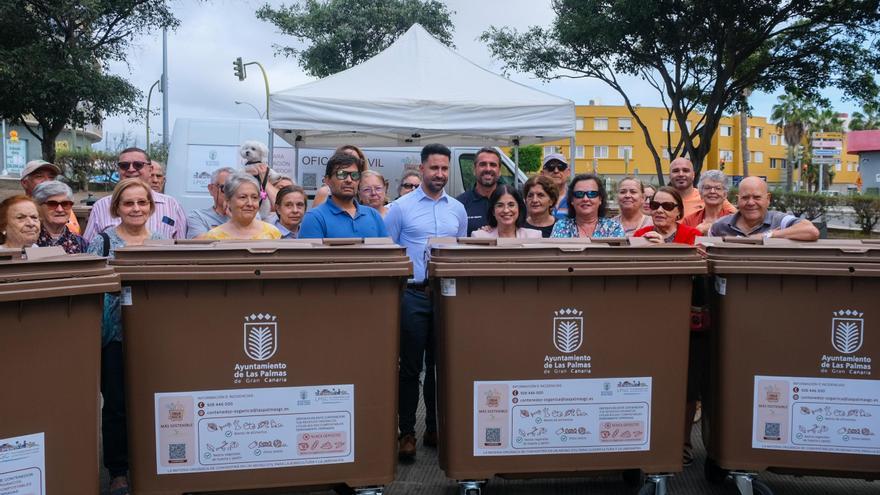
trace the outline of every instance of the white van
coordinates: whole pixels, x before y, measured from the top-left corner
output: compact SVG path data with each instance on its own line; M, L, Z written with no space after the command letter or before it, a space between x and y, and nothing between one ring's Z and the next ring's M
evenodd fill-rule
M206 189L212 172L221 167L239 168L243 163L239 155L239 145L245 141L254 140L267 143L268 129L266 120L248 119L176 119L171 139L167 167L165 193L175 197L186 211L210 207L213 203ZM380 172L389 182L390 195L395 198L401 175L407 169L418 169L421 147L381 148L363 148L371 169ZM334 149L300 148L296 182L304 187L312 197L322 182L326 164ZM456 196L473 187L475 180L472 168L477 147L452 147L452 156L447 193ZM294 150L289 144L276 136L274 140L273 170L293 177ZM513 184L515 164L502 152L502 182ZM524 183L528 176L518 170L519 184Z

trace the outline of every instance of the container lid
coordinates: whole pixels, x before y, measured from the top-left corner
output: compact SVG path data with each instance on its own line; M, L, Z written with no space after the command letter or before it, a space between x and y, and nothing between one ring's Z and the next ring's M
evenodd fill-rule
M705 247L711 272L720 274L747 273L761 274L880 276L880 244L872 240L821 240L809 242L794 241L785 239L701 238L697 240Z
M404 249L385 238L361 239L318 239L259 241L171 241L149 242L142 246L125 247L117 250L111 263L124 280L221 279L262 278L314 278L372 276L411 276L412 264Z
M107 259L86 254L78 254L34 259L0 260L0 302L37 299L108 292L116 292L120 290L119 278L107 264Z
M477 276L494 275L499 276L604 274L608 275L689 274L706 273L706 265L694 246L675 244L652 244L641 238L599 239L508 239L438 238L429 241L431 257L428 272L433 276Z

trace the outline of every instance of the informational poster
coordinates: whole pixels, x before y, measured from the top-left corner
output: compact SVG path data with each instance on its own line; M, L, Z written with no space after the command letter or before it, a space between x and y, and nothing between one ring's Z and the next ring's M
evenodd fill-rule
M876 380L755 376L752 448L765 449L873 455L880 455L880 381Z
M241 162L238 146L206 145L189 145L187 151L186 193L203 193L207 190L207 186L210 182L211 175L217 168L228 167L239 169Z
M7 495L45 495L45 436L43 432L29 435L0 439L0 494Z
M474 456L527 455L644 451L650 450L650 428L652 383L650 377L614 378L474 382Z
M27 154L27 140L21 139L15 143L9 140L5 142L6 155L4 169L2 175L19 177L25 166Z
M157 474L164 474L272 468L354 462L354 385L323 385L317 386L165 393L155 394Z

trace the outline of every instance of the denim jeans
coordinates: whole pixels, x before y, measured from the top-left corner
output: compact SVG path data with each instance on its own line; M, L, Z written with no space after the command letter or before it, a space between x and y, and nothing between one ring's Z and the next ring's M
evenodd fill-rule
M423 392L426 409L426 431L436 432L436 394L433 317L433 309L430 295L420 290L406 289L403 294L401 310L400 360L399 381L399 400L398 409L400 435L414 434L419 397L420 376L423 366L427 366Z

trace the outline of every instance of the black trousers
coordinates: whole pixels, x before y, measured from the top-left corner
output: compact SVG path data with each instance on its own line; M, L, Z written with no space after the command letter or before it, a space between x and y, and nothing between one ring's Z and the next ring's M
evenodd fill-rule
M102 429L104 465L109 471L111 479L118 476L126 475L128 471L127 438L124 384L123 347L121 342L111 342L102 348L101 361L101 391L104 401L102 411Z

